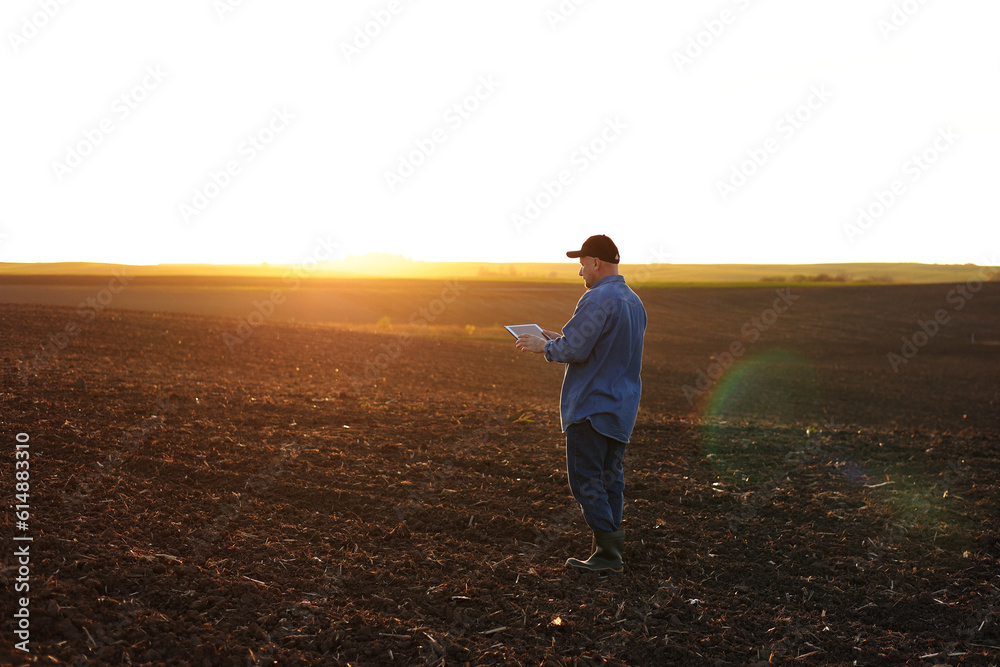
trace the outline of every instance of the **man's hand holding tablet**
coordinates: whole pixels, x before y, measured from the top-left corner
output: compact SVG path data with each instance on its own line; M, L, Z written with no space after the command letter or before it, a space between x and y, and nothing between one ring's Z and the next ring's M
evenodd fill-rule
M560 337L560 333L544 330L538 324L524 324L522 325L508 325L504 328L517 338L515 345L519 350L540 353L544 351L545 342Z

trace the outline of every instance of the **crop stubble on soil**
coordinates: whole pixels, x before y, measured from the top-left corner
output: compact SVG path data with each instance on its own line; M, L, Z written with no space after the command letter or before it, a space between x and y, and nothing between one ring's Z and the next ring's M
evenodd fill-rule
M556 405L561 369L515 352L508 341L417 337L371 381L358 381L372 357L395 336L347 332L318 324L269 322L231 354L221 340L231 319L119 310L99 316L36 377L19 377L18 365L74 314L71 308L2 305L3 426L10 448L2 478L11 490L14 432L31 434L33 541L31 612L33 654L16 657L40 664L384 664L755 664L992 664L998 662L997 431L996 346L965 347L957 334L941 335L897 375L887 371L885 356L910 324L901 309L893 321L892 296L855 315L844 291L825 290L757 344L753 352L794 348L796 362L776 357L787 372L753 380L712 419L683 399L679 388L733 337L757 301L734 313L731 293L642 295L651 313L644 404L627 460L627 570L623 577L599 578L566 574L561 562L589 546L587 530L566 486ZM998 294L984 291L967 321L994 324ZM4 595L4 651L12 644L12 590ZM777 409L804 387L817 395L788 414ZM929 308L940 300L940 285L921 291Z

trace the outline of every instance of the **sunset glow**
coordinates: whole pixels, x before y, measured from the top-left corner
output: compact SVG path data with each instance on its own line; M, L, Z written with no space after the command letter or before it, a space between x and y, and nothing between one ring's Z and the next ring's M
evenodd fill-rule
M829 7L732 1L718 8L645 2L634 5L511 2L496 6L393 4L384 6L310 2L291 11L279 5L231 2L176 3L156 10L120 0L103 8L61 3L50 17L29 0L18 0L6 8L8 39L0 83L12 98L31 101L3 109L7 135L0 175L7 187L0 219L0 262L52 262L296 264L313 255L321 238L336 244L341 257L386 253L419 261L556 262L589 234L607 233L617 240L624 261L638 263L783 263L852 262L997 263L1000 230L989 217L1000 138L993 123L1000 103L988 46L1000 7L980 1L953 8L920 2L913 13L855 0Z

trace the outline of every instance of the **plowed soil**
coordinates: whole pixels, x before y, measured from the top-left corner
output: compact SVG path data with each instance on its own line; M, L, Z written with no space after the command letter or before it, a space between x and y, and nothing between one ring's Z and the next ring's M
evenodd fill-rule
M109 308L90 321L64 306L0 304L2 399L4 536L31 534L30 653L14 651L14 585L4 588L2 652L18 664L285 665L341 664L752 665L995 664L1000 661L1000 575L998 535L1000 388L1000 284L988 284L896 373L886 358L938 308L948 308L948 286L812 289L758 341L743 339L740 326L775 300L773 290L642 290L650 315L642 407L626 463L626 567L623 576L579 575L563 569L567 556L586 556L591 537L567 488L557 406L562 368L514 350L511 339L481 339L416 331L359 332L322 322L267 321L233 351L223 341L235 324L231 317ZM13 525L16 433L30 435L31 526L25 534ZM735 339L748 348L711 389L690 403L682 390ZM490 289L473 287L449 309L449 322L491 326ZM69 321L81 330L42 366L29 363ZM543 326L558 327L574 306L560 286ZM416 284L403 311L427 302L427 286ZM11 548L4 547L5 580L18 573Z

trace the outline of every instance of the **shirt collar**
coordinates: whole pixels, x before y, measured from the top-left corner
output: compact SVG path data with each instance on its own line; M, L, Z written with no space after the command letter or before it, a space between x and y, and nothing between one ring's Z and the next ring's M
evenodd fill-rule
M604 284L614 282L624 282L624 277L620 274L613 275L607 276L601 279L590 288L592 290Z

